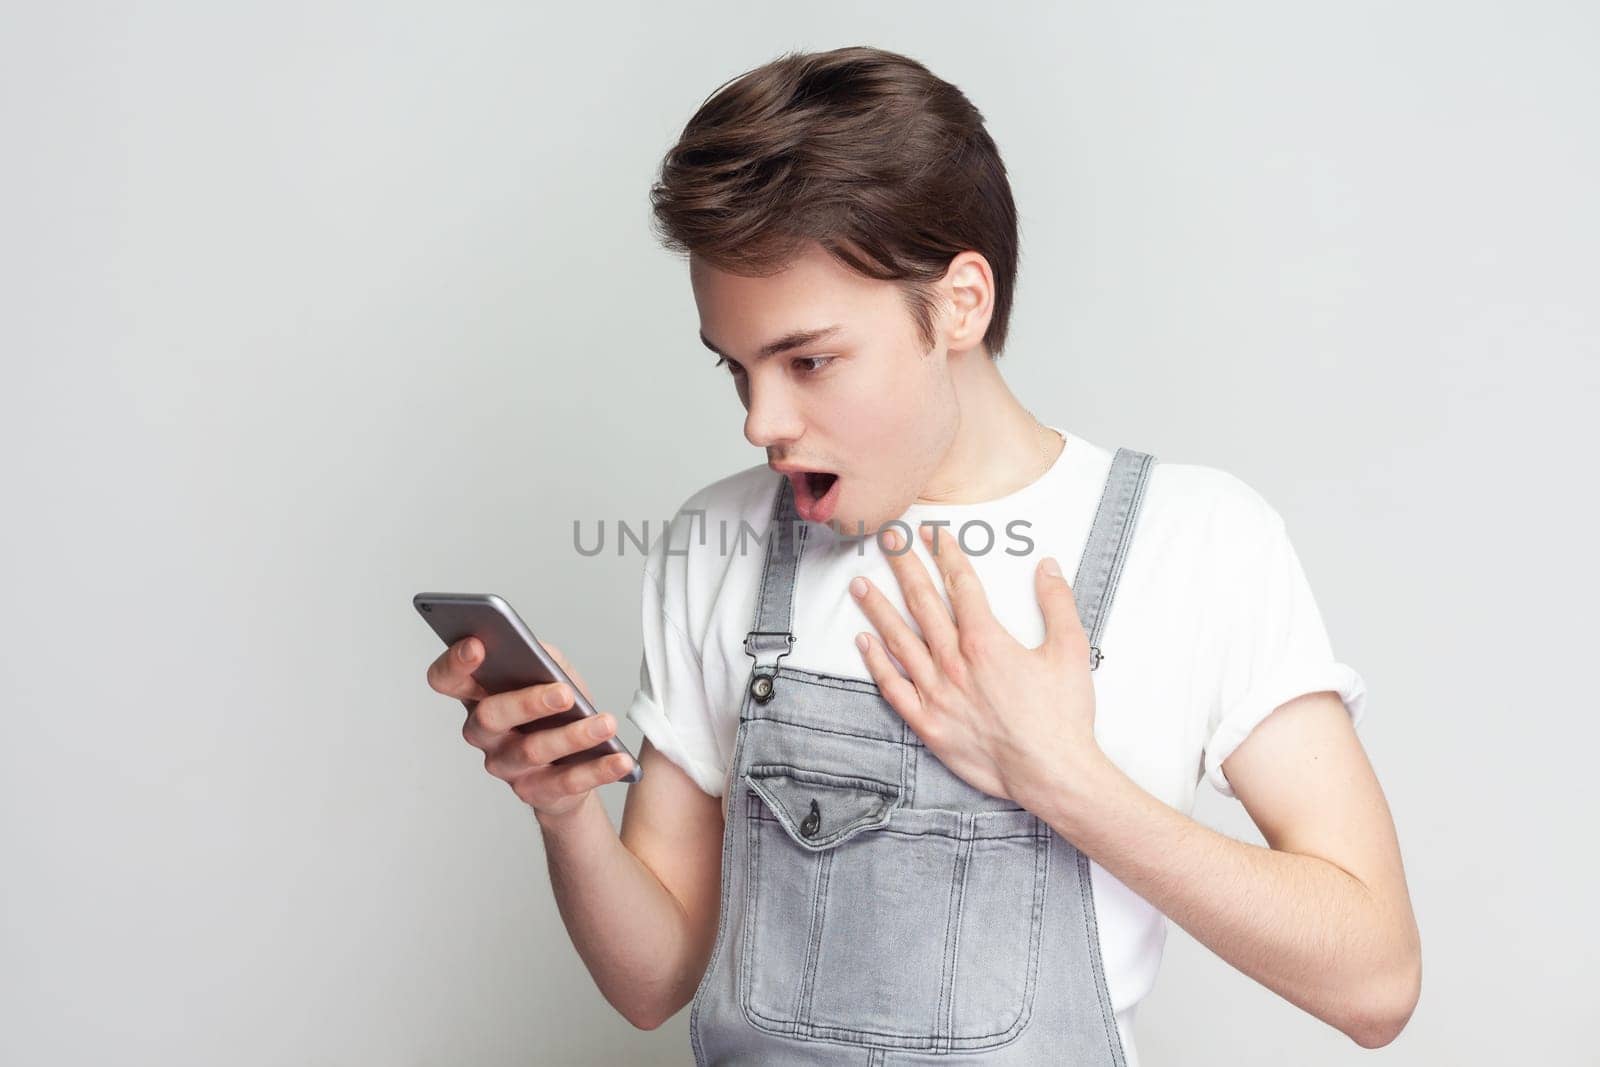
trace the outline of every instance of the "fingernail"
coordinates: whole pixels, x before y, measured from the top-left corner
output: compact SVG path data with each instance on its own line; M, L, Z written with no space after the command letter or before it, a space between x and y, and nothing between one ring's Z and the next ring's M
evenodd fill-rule
M864 578L857 576L850 582L850 589L853 595L857 597L861 597L865 595L867 591L867 584Z
M562 698L564 692L559 688L549 690L546 695L546 702L549 707L553 709L559 709L563 706L564 702Z
M867 651L869 647L869 639L865 633L857 634L856 643L858 647L863 653Z
M470 661L471 657L471 646L470 642L464 642L460 647L459 654L461 661Z
M1053 557L1046 557L1043 562L1043 569L1045 573L1051 576L1060 577L1061 573L1058 563Z
M592 737L599 738L606 736L609 732L609 725L602 716L593 719L589 728L589 733Z

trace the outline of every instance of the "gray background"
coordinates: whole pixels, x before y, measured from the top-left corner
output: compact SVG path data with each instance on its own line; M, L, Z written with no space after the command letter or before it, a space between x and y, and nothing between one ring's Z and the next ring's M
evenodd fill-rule
M635 1032L605 1005L568 941L551 898L535 820L460 738L461 709L423 684L437 642L408 604L419 588L498 590L577 661L606 709L623 710L637 680L640 556L574 552L572 522L662 520L695 488L764 457L742 439L739 402L702 348L684 266L654 245L645 224L652 169L698 103L722 81L787 49L869 43L909 53L970 93L1008 160L1023 221L1023 267L1005 375L1033 411L1100 443L1232 470L1285 514L1340 657L1365 674L1372 697L1363 733L1397 819L1425 946L1423 1000L1398 1043L1372 1054L1236 972L1173 925L1162 980L1138 1019L1146 1064L1595 1062L1592 1049L1594 693L1593 412L1598 396L1596 10L1584 3L1088 5L662 5L366 4L7 5L0 17L0 422L5 455L0 979L0 1059L8 1063L361 1064L687 1063L687 1010L656 1032ZM1241 807L1203 788L1198 818L1259 842Z

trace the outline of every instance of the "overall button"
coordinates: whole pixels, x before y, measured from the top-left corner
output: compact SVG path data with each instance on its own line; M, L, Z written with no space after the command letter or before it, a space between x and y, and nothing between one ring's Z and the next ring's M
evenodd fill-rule
M807 838L815 836L820 830L820 812L817 800L812 798L809 813L802 822L800 826L800 833Z
M764 675L759 675L752 680L751 690L756 700L761 703L767 702L773 694L774 686L771 678Z

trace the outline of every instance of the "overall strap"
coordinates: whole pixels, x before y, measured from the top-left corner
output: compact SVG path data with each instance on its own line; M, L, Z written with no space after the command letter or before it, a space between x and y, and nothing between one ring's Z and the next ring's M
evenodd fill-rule
M1149 454L1119 447L1114 456L1072 587L1079 617L1090 642L1090 670L1096 669L1103 658L1099 644L1135 529L1147 482L1157 460Z
M771 699L779 660L791 651L795 638L791 630L794 591L798 567L809 525L799 518L794 506L792 485L788 477L781 477L768 532L764 565L759 588L753 629L745 637L744 650L756 661L752 672L751 691L757 702L764 703Z

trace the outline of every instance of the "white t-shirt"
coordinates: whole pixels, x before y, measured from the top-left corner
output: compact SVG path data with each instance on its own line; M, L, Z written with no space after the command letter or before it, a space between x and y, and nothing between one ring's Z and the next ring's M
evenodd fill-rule
M1317 605L1280 515L1248 484L1219 469L1158 458L1148 482L1132 544L1099 642L1104 658L1092 676L1096 698L1095 738L1108 757L1136 783L1180 812L1190 813L1200 779L1233 797L1220 764L1272 710L1298 695L1327 689L1338 693L1357 724L1365 708L1365 682L1351 667L1335 660ZM711 795L725 796L738 717L753 661L741 647L753 620L771 513L780 476L762 463L724 478L693 494L649 547L642 590L643 655L638 688L626 714L652 743ZM1042 555L1052 555L1073 580L1114 452L1054 426L1067 442L1056 463L1035 482L1000 499L972 504L912 504L901 517L913 529L923 520L949 520L940 543L974 520L963 540L995 616L1017 640L1032 648L1044 639L1044 623L1034 590L1034 568ZM872 681L853 639L859 631L876 631L846 587L853 575L864 574L920 634L876 538L845 539L818 525L805 542L793 604L794 646L781 664ZM1130 1067L1138 1063L1132 1040L1133 1010L1154 986L1166 936L1165 916L1094 862L1090 866L1106 979ZM944 595L926 545L913 536L911 545Z

